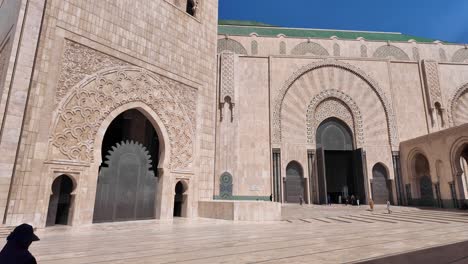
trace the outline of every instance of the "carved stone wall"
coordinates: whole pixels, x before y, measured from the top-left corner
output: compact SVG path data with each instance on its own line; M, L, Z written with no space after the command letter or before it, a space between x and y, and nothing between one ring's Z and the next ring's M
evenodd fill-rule
M368 57L367 46L363 45L361 45L360 49L361 57Z
M457 89L457 90L450 98L448 105L449 123L450 121L451 126L456 126L468 123L468 84L466 84Z
M315 144L316 138L315 134L318 127L323 121L331 117L336 117L346 123L353 132L357 146L360 147L364 145L364 136L362 116L358 106L349 96L338 90L326 90L314 97L310 103L307 110L307 143L311 144Z
M459 50L455 52L452 58L452 62L455 62L468 63L468 48L462 48L464 49L459 49Z
M335 43L333 46L333 54L335 57L339 57L341 55L340 46L339 44Z
M251 43L251 51L252 55L257 55L258 53L258 42L254 40Z
M193 161L195 109L190 109L196 107L196 92L190 88L142 69L134 67L123 66L99 72L85 79L73 87L60 103L51 138L52 148L61 154L60 159L65 159L83 162L93 162L94 143L98 129L109 114L118 107L133 102L141 102L147 105L157 113L168 133L171 150L170 157L172 170L189 168Z
M287 92L297 79L306 73L318 69L326 67L333 67L342 69L350 72L355 75L368 84L371 89L375 92L381 103L385 112L390 145L391 145L392 149L398 149L399 141L398 136L398 132L396 124L396 119L392 105L389 102L385 93L374 80L363 71L347 63L334 60L324 60L326 61L317 62L307 65L298 70L281 86L273 103L272 124L272 143L276 144L280 144L282 140L281 123L281 114L283 102Z
M246 55L248 54L246 49L245 48L242 44L234 40L225 38L223 39L218 39L218 44L217 50L218 54L225 52L232 52L237 54Z
M441 92L440 87L439 75L438 66L438 62L429 60L423 60L422 64L422 68L428 104L429 109L433 109L436 102L440 103L443 109L443 101Z
M388 57L399 60L410 60L409 57L404 51L397 47L392 45L387 45L379 47L374 53L373 56L375 58L388 58Z
M439 51L439 60L442 62L446 62L447 60L447 56L445 50L442 48L440 48Z
M420 56L419 49L417 47L413 47L412 52L413 50L413 60L418 61L420 60Z
M62 66L57 86L56 99L55 97L57 103L62 100L65 95L79 82L88 76L103 69L120 66L129 66L129 64L109 55L101 53L95 50L69 40L65 41Z
M328 51L319 44L311 42L303 42L294 47L292 51L291 52L292 55L310 55L325 56L329 56L329 55Z
M221 66L220 83L219 102L222 107L226 103L230 104L231 112L232 115L232 108L235 103L235 53L221 53Z

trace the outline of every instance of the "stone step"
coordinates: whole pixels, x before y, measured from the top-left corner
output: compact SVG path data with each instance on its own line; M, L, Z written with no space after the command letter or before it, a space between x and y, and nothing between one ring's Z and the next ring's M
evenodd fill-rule
M0 226L0 238L4 238L6 237L13 231L14 227L6 226Z

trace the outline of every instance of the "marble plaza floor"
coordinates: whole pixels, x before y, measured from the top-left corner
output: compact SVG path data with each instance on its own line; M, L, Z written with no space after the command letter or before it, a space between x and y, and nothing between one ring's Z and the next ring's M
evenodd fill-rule
M394 212L388 215L382 206L373 212L367 211L367 207L321 206L308 206L288 205L283 208L283 221L262 223L248 222L236 222L206 219L176 219L172 222L148 221L100 224L76 228L64 227L54 227L36 231L42 240L33 244L31 250L41 264L76 263L261 263L350 263L418 250L468 240L468 212L423 210L413 208L393 207Z

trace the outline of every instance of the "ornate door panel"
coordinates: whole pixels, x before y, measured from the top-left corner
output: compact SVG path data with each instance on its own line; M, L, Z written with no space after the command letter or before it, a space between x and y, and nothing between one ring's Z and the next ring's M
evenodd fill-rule
M110 150L105 162L108 167L102 167L98 179L93 222L108 222L133 220L150 219L155 217L155 202L157 179L154 175L151 165L151 158L148 152L144 146L138 143L132 141L120 142Z

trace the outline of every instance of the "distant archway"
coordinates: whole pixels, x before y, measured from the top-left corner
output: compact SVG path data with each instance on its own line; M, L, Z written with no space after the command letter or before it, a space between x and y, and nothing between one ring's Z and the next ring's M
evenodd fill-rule
M387 201L391 201L391 185L389 180L387 168L381 163L374 164L372 171L373 176L372 187L373 199L374 203L379 204L386 204Z
M434 206L435 204L431 177L430 170L429 162L425 155L421 153L417 153L413 158L412 164L413 170L413 178L417 187L417 191L418 193L415 198L413 202L414 205L423 206Z
M54 180L52 184L52 194L50 197L47 217L46 226L52 226L57 224L62 225L68 225L70 222L71 209L73 201L72 193L74 188L74 185L72 179L66 175L61 175Z
M285 193L286 199L285 199L287 203L299 203L301 196L304 201L304 193L305 191L304 186L303 171L302 167L299 163L295 161L291 161L287 166L286 171L286 184Z

